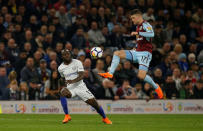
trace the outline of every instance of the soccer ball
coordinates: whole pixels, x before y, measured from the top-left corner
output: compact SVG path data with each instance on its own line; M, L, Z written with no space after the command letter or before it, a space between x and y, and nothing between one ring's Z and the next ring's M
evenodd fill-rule
M91 57L94 59L101 58L103 53L103 50L99 47L93 47L90 52Z

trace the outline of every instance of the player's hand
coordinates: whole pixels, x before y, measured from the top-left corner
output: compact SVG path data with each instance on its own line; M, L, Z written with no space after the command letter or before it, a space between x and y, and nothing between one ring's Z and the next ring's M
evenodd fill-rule
M67 84L71 84L75 82L72 80L66 80L65 83Z
M135 36L138 35L138 32L131 32L131 36Z

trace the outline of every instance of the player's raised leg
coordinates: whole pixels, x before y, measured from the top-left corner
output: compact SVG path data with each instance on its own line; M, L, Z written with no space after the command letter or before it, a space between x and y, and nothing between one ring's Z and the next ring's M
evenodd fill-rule
M111 63L110 71L106 73L99 73L99 75L105 78L112 78L115 71L120 62L120 59L122 59L126 58L126 55L125 50L118 50L120 51L115 51L113 57L113 59Z
M145 68L148 68L143 65L140 65L139 68L138 75L137 75L139 79L143 80L151 85L155 90L159 98L162 99L163 97L163 93L159 85L154 82L152 78L148 75L147 74L147 70L146 72L147 69Z
M66 123L71 120L71 118L68 111L68 106L66 97L61 96L60 99L63 110L65 114L64 120L61 122Z
M112 123L106 116L102 107L100 106L99 105L96 100L95 98L90 98L92 99L89 99L86 101L85 102L93 107L98 113L99 114L102 116L102 121L107 124L112 124Z

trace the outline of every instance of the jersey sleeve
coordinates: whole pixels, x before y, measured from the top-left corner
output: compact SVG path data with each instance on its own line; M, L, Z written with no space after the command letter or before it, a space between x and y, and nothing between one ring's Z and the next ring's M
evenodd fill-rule
M58 71L61 77L65 77L62 70L59 68L58 67Z
M82 64L79 60L77 63L78 72L84 71L84 69Z
M148 23L143 23L143 30L144 28L145 32L139 32L139 35L145 37L154 37L154 32L152 26Z

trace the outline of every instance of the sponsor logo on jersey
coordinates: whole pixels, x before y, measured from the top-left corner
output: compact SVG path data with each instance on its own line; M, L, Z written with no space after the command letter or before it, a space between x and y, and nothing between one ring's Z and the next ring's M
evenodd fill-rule
M139 37L141 38L137 38L137 41L143 40L143 37Z
M76 66L75 66L71 68L73 69L71 70L76 70Z
M147 28L148 30L152 30L152 29L149 25Z

